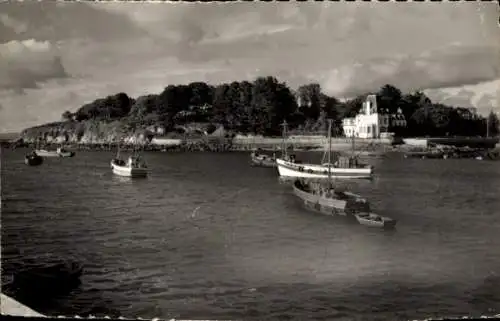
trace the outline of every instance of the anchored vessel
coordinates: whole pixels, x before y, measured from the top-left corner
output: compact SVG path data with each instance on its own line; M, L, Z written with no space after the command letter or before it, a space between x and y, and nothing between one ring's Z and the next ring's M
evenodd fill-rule
M42 164L43 162L43 157L37 155L35 151L34 151L31 153L26 155L25 158L25 164L29 166L38 166Z
M39 149L35 150L36 154L43 157L72 157L76 154L72 151L68 151L63 148L60 147L56 149L58 150L52 151L51 151L44 149Z
M397 221L391 218L371 213L357 213L359 214L355 214L356 220L362 225L368 226L369 227L388 228L392 228L396 225Z
M271 156L263 154L261 154L258 149L257 151L253 151L250 155L251 160L251 164L254 166L267 167L276 167L276 159L275 155Z
M286 146L283 149L283 154L281 158L276 159L279 175L283 177L311 178L316 179L326 178L330 175L334 177L343 178L371 178L373 173L373 166L360 163L358 157L354 156L354 146L352 151L353 155L349 157L341 156L337 157L336 161L332 164L330 160L331 158L331 119L330 121L328 135L329 144L328 151L323 154L322 164L304 164L296 160L294 155L288 156ZM283 145L285 145L286 129L287 124L284 121L283 126ZM325 162L328 153L329 162Z
M304 206L308 209L328 215L337 215L354 217L361 225L375 226L385 228L387 227L395 227L396 221L387 217L383 217L371 212L369 202L364 198L359 195L347 191L345 187L335 186L332 182L332 174L330 162L331 149L329 146L327 157L327 172L328 182L326 186L320 182L308 182L303 179L296 179L293 185L294 195L302 201ZM331 129L331 120L329 120L329 129Z
M131 155L125 160L120 157L120 146L118 146L117 154L115 158L111 160L111 166L113 173L120 176L133 177L146 177L148 174L148 168L146 163L141 157L135 150L135 147L132 155Z

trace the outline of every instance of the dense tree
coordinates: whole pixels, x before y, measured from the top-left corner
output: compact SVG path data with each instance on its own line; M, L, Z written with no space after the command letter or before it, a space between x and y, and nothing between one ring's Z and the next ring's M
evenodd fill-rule
M73 119L73 114L71 112L67 111L65 111L61 116L62 120L67 121L69 121Z
M111 121L120 120L125 123L127 130L133 130L152 125L164 125L168 131L187 122L196 122L218 124L233 132L278 135L281 130L280 123L285 119L292 129L296 128L304 132L325 132L328 118L334 119L334 135L342 135L342 120L347 117L354 117L360 111L368 93L341 102L336 98L323 93L319 84L312 83L300 86L295 93L284 83L273 77L260 77L251 82L247 81L227 83L212 86L202 82L193 82L187 85L168 85L161 93L141 96L134 100L124 93L120 93L96 100L83 106L73 114L66 112L61 116L66 120L73 119L80 122L91 121ZM385 85L377 91L377 101L380 112L396 113L399 107L407 122L408 126L397 133L404 136L463 135L468 136L485 135L488 127L491 135L499 135L499 119L493 112L487 119L475 116L467 108L456 108L434 103L422 92L404 93L392 85Z
M400 90L392 85L386 84L378 91L377 96L377 103L379 110L390 113L395 113L400 105L402 98L402 94Z
M499 135L500 131L500 121L497 114L492 111L491 111L488 116L487 119L488 133L490 137L495 137Z

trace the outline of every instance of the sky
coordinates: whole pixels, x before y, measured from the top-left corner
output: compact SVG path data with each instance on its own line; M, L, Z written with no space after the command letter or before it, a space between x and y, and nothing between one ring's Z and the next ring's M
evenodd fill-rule
M445 3L370 3L359 2L319 3L196 3L0 2L0 132L10 132L47 122L59 120L64 110L75 111L83 104L119 92L125 92L132 96L159 92L169 84L205 81L215 84L225 81L252 79L261 75L274 75L294 88L308 82L320 83L324 92L342 98L376 90L387 82L405 91L424 90L435 101L467 107L477 107L482 114L497 109L500 96L500 28L497 23L500 12L496 3L449 2Z

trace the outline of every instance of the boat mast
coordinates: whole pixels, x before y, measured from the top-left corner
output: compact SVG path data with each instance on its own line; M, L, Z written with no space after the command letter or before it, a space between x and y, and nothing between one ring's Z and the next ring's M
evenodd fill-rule
M355 144L355 136L353 131L351 142L351 158L354 158Z
M119 138L117 143L118 147L117 145L117 151L116 158L119 159L120 153L120 148L121 138Z
M489 119L489 115L486 119L486 138L489 138L489 133L490 129L489 126L490 128Z
M332 119L328 119L329 126L328 127L328 185L330 189L332 187L331 180L331 154L332 136L331 134L332 130Z
M281 125L283 127L282 136L282 157L283 159L287 159L287 148L286 143L287 127L287 123L285 119Z

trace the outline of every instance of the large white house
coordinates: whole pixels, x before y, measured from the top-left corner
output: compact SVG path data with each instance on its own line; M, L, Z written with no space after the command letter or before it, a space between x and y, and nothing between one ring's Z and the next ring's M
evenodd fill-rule
M397 114L390 114L382 112L378 110L376 95L367 95L361 110L354 118L343 118L343 129L346 137L371 138L379 138L382 136L388 135L389 126L397 126L406 127L406 121L399 107Z

